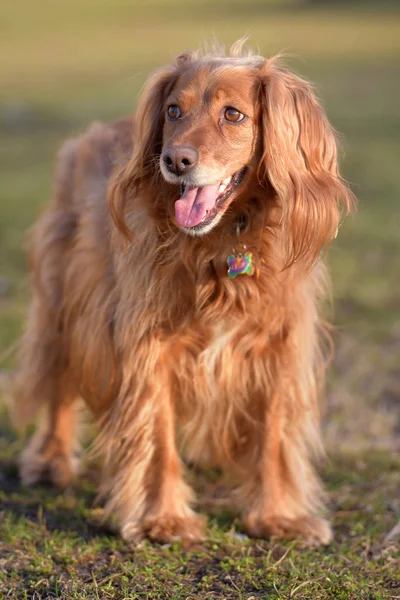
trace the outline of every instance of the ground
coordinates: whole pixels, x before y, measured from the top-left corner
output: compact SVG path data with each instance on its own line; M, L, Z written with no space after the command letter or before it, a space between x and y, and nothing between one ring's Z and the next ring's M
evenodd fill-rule
M335 542L325 549L308 548L298 543L251 540L241 533L238 519L224 496L224 489L216 472L189 472L189 479L196 483L200 510L210 517L207 542L185 549L179 544L151 545L148 541L133 549L115 536L112 523L103 522L101 507L95 505L94 471L85 474L72 488L61 495L43 486L34 489L21 488L13 461L3 457L0 463L2 474L0 501L0 597L18 600L22 598L113 599L185 600L222 598L227 599L287 599L378 600L400 598L400 555L395 540L385 539L395 523L400 507L398 492L400 460L383 451L364 455L344 453L332 459L323 472L330 491L330 504L335 530ZM7 434L9 445L1 446L1 456L8 456L8 446L17 444Z
M0 6L0 598L22 599L73 598L210 599L214 598L383 599L400 598L400 567L399 538L386 539L400 518L400 276L400 171L397 160L400 155L400 6L395 2L229 0L187 0L184 5L176 0L68 0L17 0ZM23 328L30 295L25 249L28 229L51 195L51 177L55 154L63 138L81 131L93 120L112 119L132 111L147 74L186 48L194 48L214 34L228 44L246 33L265 56L285 49L291 66L315 83L332 123L342 134L343 170L359 199L359 213L344 223L328 257L333 283L333 315L337 351L330 373L324 409L324 432L329 458L322 471L331 497L329 505L335 529L335 543L324 549L303 548L300 544L250 540L241 534L239 519L226 501L217 472L188 473L199 491L199 509L210 517L209 538L204 544L186 550L181 545L128 547L114 533L112 524L101 523L101 508L95 504L95 476L91 470L63 495L42 486L33 490L20 486L15 463L23 442L12 430L5 407L10 374L15 366L16 341Z

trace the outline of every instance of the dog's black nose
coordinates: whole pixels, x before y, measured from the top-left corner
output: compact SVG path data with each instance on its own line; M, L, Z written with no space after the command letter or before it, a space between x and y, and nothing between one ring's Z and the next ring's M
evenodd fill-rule
M162 159L168 170L175 175L180 175L187 172L197 164L198 160L198 154L192 147L181 147L177 146L168 148L163 152Z

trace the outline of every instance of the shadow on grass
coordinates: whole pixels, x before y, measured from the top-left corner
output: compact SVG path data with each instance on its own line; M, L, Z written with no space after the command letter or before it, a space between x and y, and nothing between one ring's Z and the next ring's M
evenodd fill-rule
M23 486L19 479L15 462L0 460L0 513L5 517L7 513L16 522L22 518L35 523L45 523L48 532L63 531L69 531L88 542L97 536L114 535L115 531L105 522L100 519L94 519L88 514L95 506L96 493L93 486L85 480L78 480L74 486L64 491L60 491L45 483L32 487Z
M14 522L24 519L36 524L45 523L48 532L68 531L88 542L94 538L103 537L118 536L115 524L104 519L102 508L96 501L96 484L99 478L99 472L91 469L82 475L71 487L61 491L44 482L32 487L22 485L19 478L16 461L0 459L0 515L10 515ZM207 516L212 524L222 532L226 532L234 528L238 515L229 500L226 487L219 481L217 473L190 468L189 478L198 492L198 509Z

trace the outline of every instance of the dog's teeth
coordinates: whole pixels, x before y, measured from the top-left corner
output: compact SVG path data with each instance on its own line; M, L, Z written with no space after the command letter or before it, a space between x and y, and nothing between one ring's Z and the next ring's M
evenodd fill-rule
M226 179L222 181L222 185L224 185L226 187L229 183L231 179L231 177L227 177Z
M227 185L223 183L221 183L219 187L219 190L217 191L222 192L226 189Z

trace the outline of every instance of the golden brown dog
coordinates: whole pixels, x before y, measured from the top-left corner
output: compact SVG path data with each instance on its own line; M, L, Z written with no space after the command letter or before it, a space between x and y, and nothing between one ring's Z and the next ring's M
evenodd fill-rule
M99 424L96 449L104 457L101 492L107 500L106 508L118 516L124 539L195 540L204 536L204 518L192 510L192 493L184 479L180 453L191 461L218 464L231 473L246 532L253 536L299 537L313 543L329 543L332 531L321 514L323 493L312 463L322 453L317 399L323 372L318 304L326 279L320 255L336 234L341 214L351 211L354 198L339 176L335 135L309 84L282 66L279 58L266 59L243 51L240 41L226 57L223 52L187 52L149 79L135 118L108 125L94 124L84 136L68 141L61 150L53 202L36 227L32 253L34 293L15 391L16 420L23 425L41 409L40 424L21 459L21 479L30 485L45 475L58 486L66 486L74 473L75 400L81 396Z

